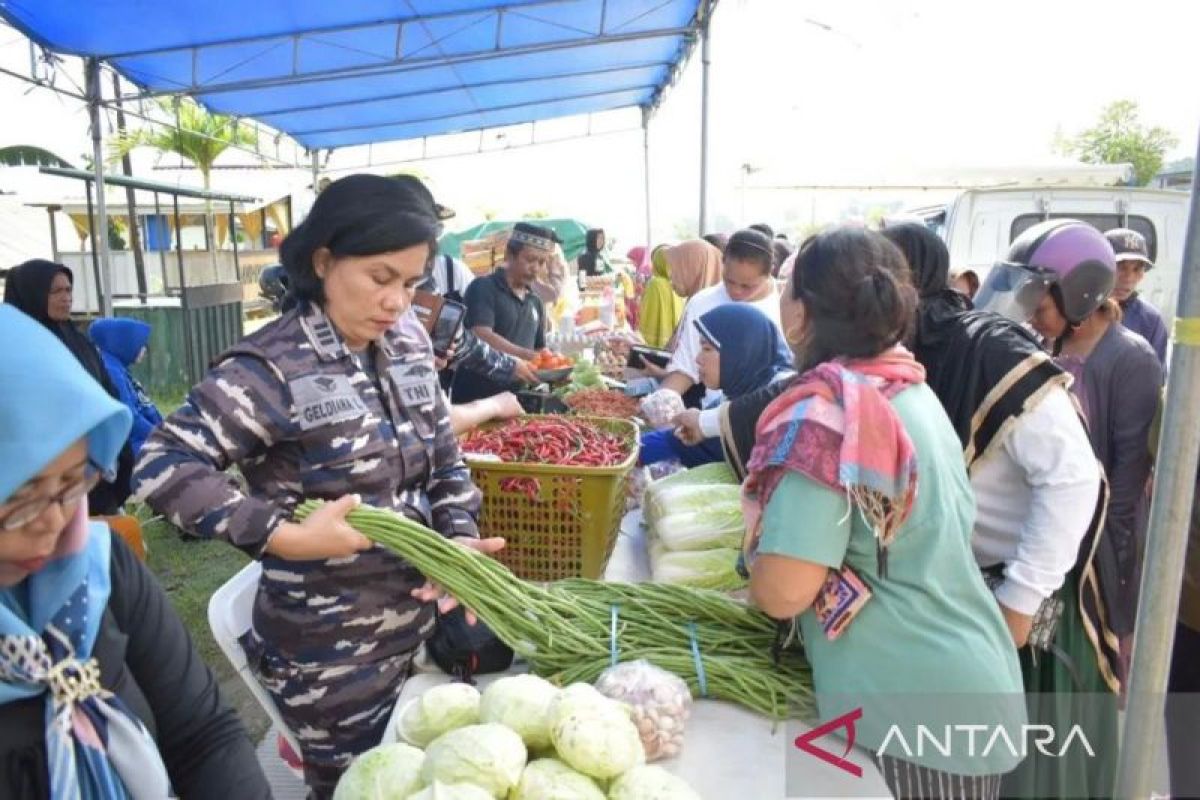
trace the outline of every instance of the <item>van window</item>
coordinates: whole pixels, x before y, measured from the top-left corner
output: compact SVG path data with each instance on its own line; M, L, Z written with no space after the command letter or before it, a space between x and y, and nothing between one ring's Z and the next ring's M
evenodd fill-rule
M1010 236L1010 243L1027 230L1047 218L1052 219L1069 218L1088 223L1102 232L1122 227L1122 220L1120 214L1086 214L1052 213L1047 216L1039 214L1027 214L1016 217L1011 225ZM1155 227L1149 218L1129 214L1127 227L1143 235L1146 240L1151 261L1156 260L1157 250L1157 237Z

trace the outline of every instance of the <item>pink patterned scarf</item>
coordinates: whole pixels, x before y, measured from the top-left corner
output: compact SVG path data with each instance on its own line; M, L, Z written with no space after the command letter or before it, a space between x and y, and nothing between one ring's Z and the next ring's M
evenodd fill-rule
M905 348L898 346L873 359L825 362L807 371L766 408L758 422L743 495L748 534L744 545L746 565L751 563L761 535L762 513L782 478L791 470L845 495L872 528L876 536L880 577L886 576L886 551L912 510L917 490L917 466L914 445L889 401L907 387L924 382L925 370Z

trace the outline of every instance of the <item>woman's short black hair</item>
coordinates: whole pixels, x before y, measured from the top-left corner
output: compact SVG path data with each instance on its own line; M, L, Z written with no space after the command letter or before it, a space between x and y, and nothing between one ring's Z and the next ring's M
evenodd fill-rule
M881 234L863 228L843 227L813 236L801 245L797 255L790 289L793 298L803 302L806 319L801 368L806 369L837 357L858 358L872 357L905 340L915 315L917 295L910 282L909 267L901 250Z
M320 248L327 248L334 257L377 255L425 244L429 246L431 259L436 253L438 236L441 229L432 195L420 181L407 175L405 180L366 174L356 174L334 181L320 193L307 217L285 238L280 247L280 259L287 273L289 294L299 301L324 303L323 281L317 276L312 258Z
M755 229L747 228L736 232L731 236L724 250L724 257L726 262L733 260L740 261L748 261L758 264L763 274L771 274L775 266L775 253L772 239L760 231Z

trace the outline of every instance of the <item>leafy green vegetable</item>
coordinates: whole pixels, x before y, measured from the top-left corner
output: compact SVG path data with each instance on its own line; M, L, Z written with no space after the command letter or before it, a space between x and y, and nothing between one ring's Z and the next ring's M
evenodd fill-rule
M651 554L652 577L655 582L727 591L744 587L747 582L736 573L739 550L731 548L719 548L710 550L690 551L674 551L662 549Z
M557 759L545 758L531 762L526 768L509 800L606 800L604 793L591 778L572 769Z
M405 741L418 747L425 747L436 738L449 731L480 722L480 692L475 687L462 683L448 683L430 689L407 704L401 712L397 724L397 733Z
M606 698L588 684L577 684L565 689L555 701L552 710L552 739L556 750L563 761L576 770L591 777L603 780L612 778L645 761L645 752L637 729L624 706Z
M556 390L555 394L560 397L564 397L570 394L584 389L601 388L606 387L601 370L592 362L579 361L572 370L569 383Z
M432 785L417 793L409 796L406 800L492 800L493 796L487 790L471 784L463 783L448 784L435 781Z
M657 766L640 766L632 769L618 778L611 787L608 800L701 800L700 795L682 779Z
M713 484L709 485L695 485L685 484L666 488L650 497L646 506L648 519L652 524L669 515L686 511L708 512L713 508L727 513L729 509L736 509L739 517L741 506L741 487L736 485Z
M421 776L428 782L437 781L448 783L470 783L488 790L495 798L503 798L517 783L526 763L527 751L519 735L507 727L497 724L479 724L453 730L433 741L426 750Z
M517 732L529 749L542 749L551 745L549 712L551 705L559 693L559 689L545 679L532 675L518 675L500 678L490 685L483 694L479 711L481 722L503 724Z
M726 462L722 461L703 465L669 475L650 484L646 489L647 503L656 501L659 495L667 490L682 486L738 485L739 481L732 469Z
M741 507L725 503L691 511L682 511L664 516L653 524L652 538L662 543L668 550L681 551L707 550L717 548L740 548L744 537L745 525Z
M333 796L334 800L404 800L424 785L421 773L425 755L421 750L403 743L393 743L378 746L358 756L339 780Z

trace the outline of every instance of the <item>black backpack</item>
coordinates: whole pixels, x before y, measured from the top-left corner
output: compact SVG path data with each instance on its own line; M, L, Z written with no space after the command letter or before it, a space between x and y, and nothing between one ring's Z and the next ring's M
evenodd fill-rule
M506 645L480 620L473 626L467 624L464 610L460 607L445 614L439 614L434 634L426 643L427 652L440 669L464 682L471 683L474 675L505 671L513 664L514 652Z

